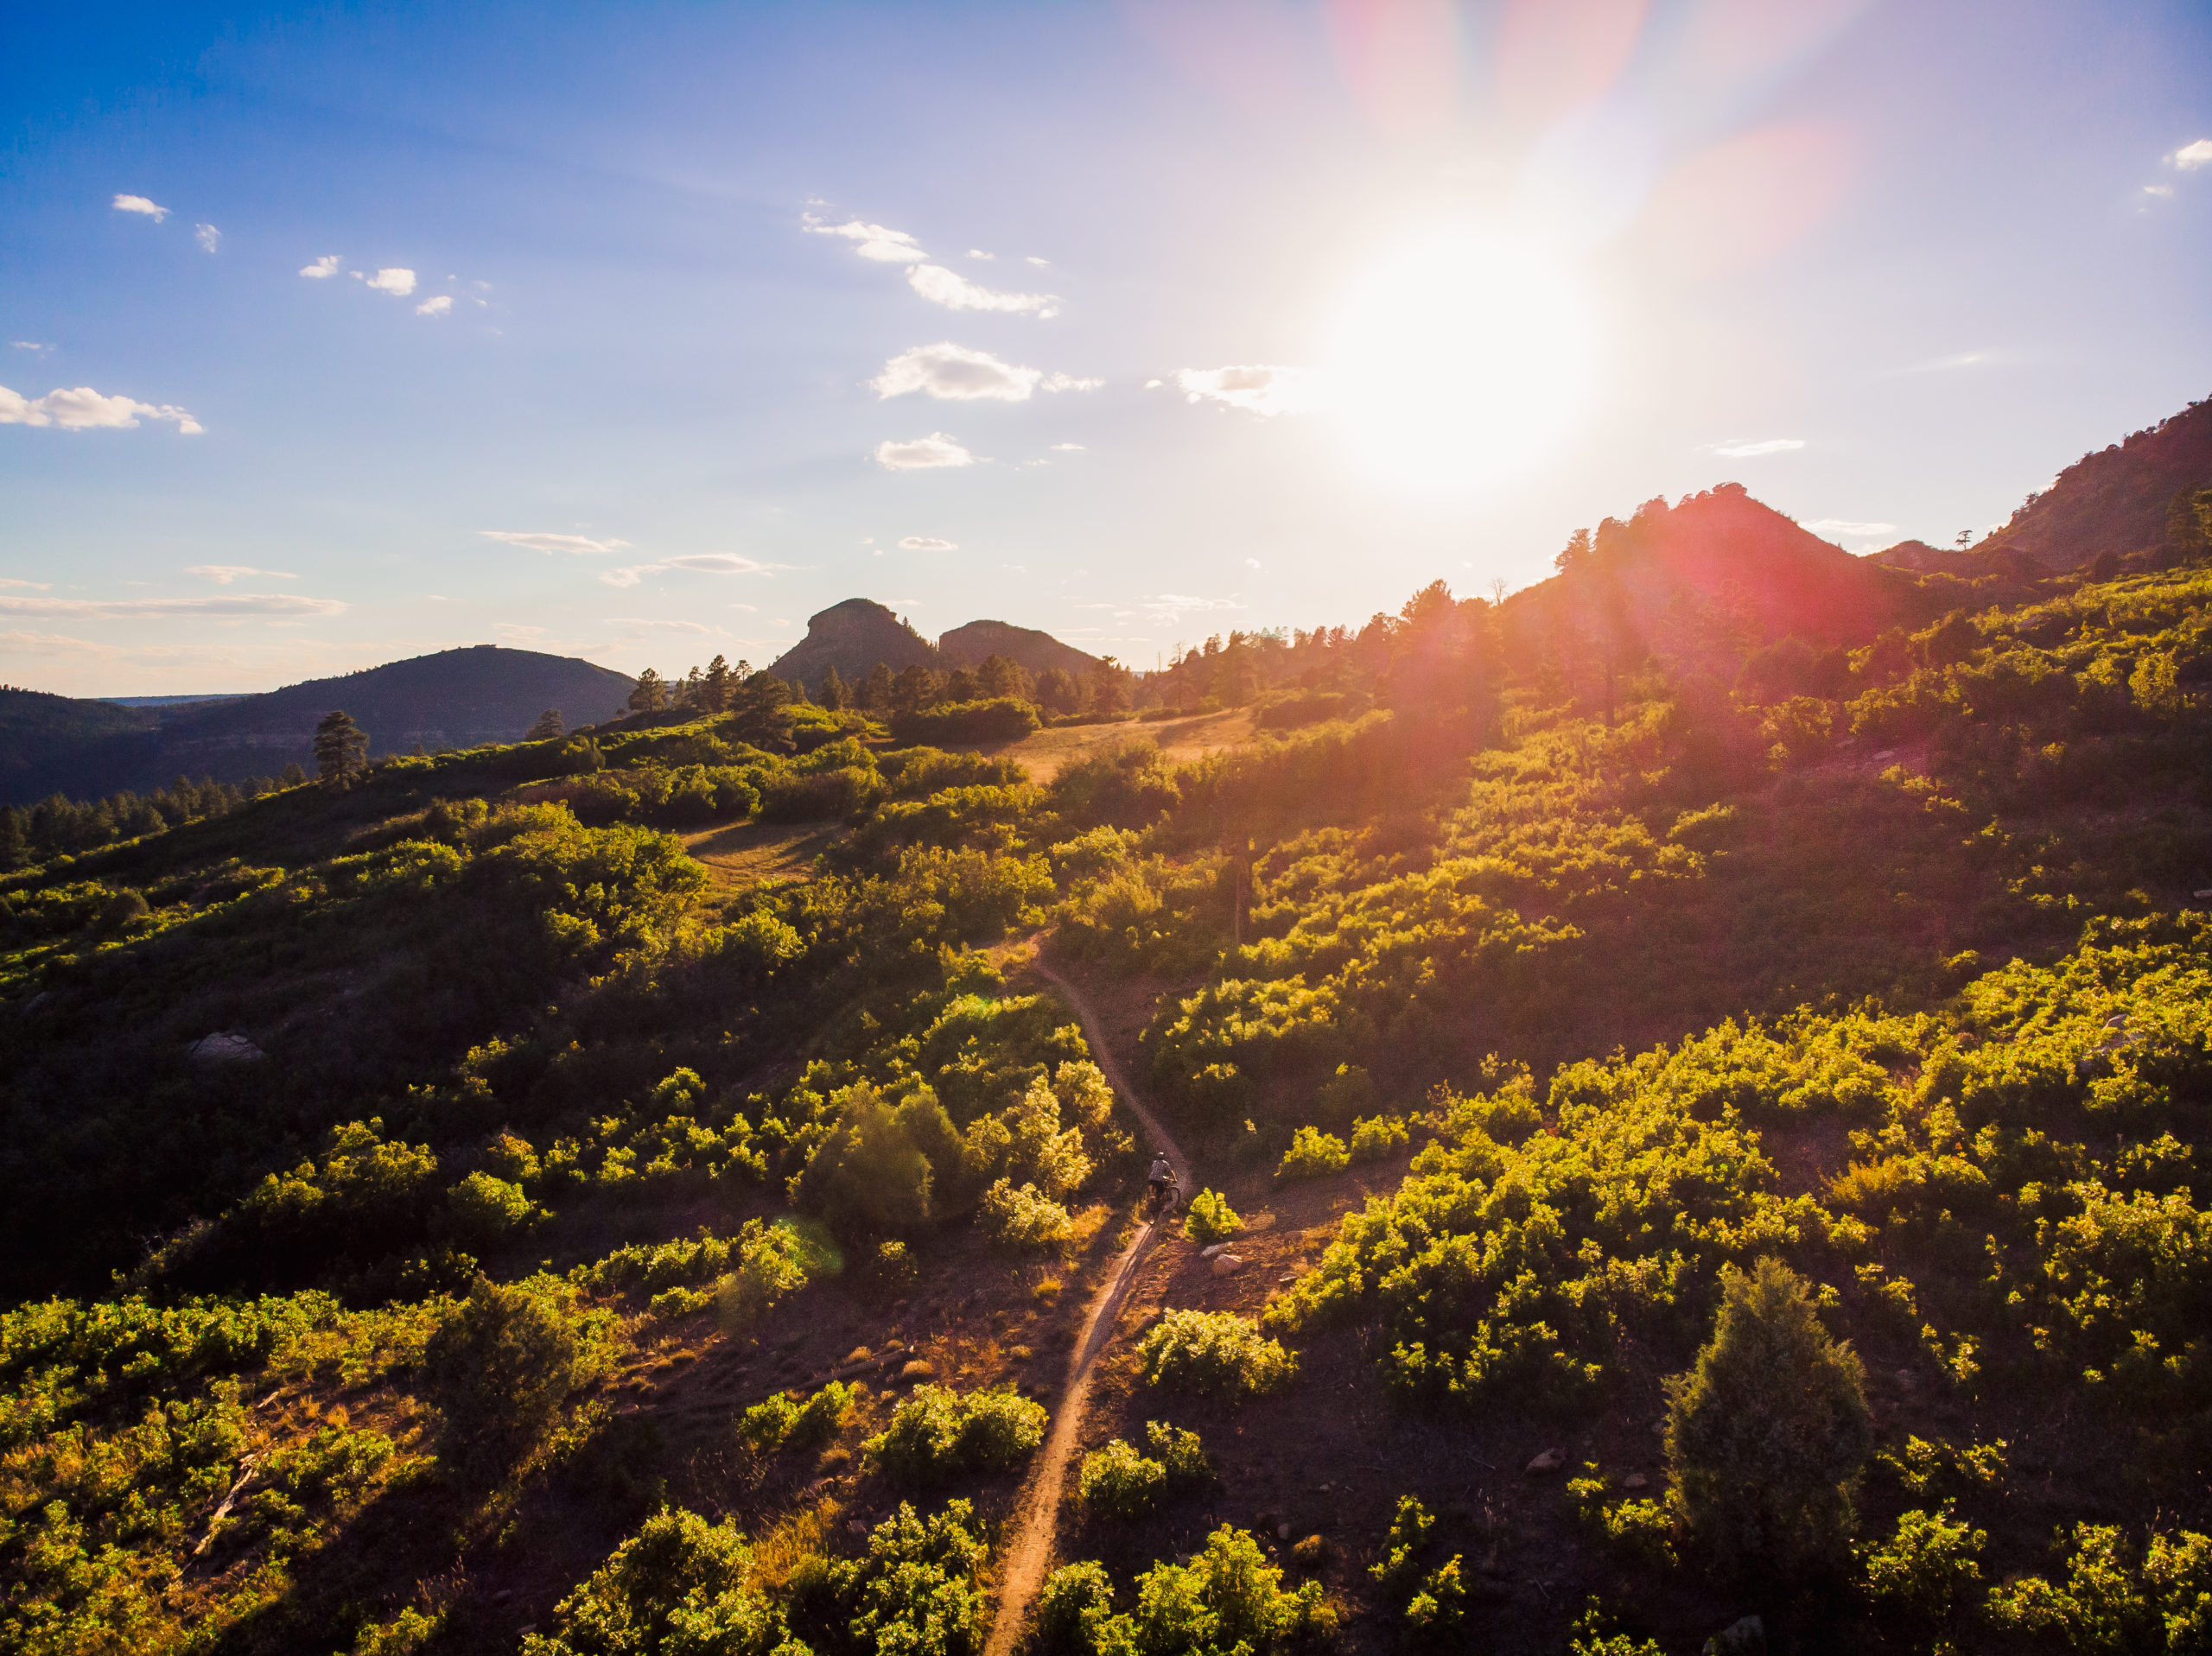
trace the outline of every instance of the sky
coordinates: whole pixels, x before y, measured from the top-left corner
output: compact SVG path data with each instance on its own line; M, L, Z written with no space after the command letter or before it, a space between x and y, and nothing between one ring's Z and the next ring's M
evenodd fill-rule
M461 644L497 643L671 674L718 654L764 666L835 601L876 598L931 637L979 617L1034 626L1143 669L1215 631L1358 623L1433 579L1486 595L1541 580L1574 529L1729 480L1851 551L1987 531L2072 460L2212 392L2212 11L2199 4L1831 0L1125 0L1104 4L481 4L15 9L0 70L0 682L80 696L253 691Z

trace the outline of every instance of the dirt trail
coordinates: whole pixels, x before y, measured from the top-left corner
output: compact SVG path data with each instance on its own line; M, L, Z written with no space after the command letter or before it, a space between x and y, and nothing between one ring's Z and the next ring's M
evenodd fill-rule
M1111 1335L1143 1258L1167 1228L1156 1218L1141 1228L1118 1259L1090 1309L1071 1357L1068 1378L1044 1444L1017 1501L999 1584L998 1608L984 1656L1011 1656L1020 1636L1028 1608L1040 1589L1049 1565L1067 1468L1077 1443L1092 1369ZM1128 1084L1088 1001L1039 955L1034 966L1076 1011L1092 1054L1115 1091L1168 1158L1186 1195L1192 1188L1191 1169L1180 1148Z

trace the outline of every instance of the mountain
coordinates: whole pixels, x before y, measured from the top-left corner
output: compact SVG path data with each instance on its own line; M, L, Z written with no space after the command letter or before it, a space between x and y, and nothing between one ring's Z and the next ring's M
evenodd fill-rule
M974 621L948 631L934 645L882 604L855 597L811 616L806 638L771 663L769 670L787 680L798 680L814 691L831 665L849 682L865 678L879 661L898 672L916 665L934 669L976 665L995 653L1017 662L1033 674L1054 666L1079 676L1096 664L1096 659L1040 631L992 620Z
M938 650L949 665L975 667L994 655L1015 662L1033 675L1055 668L1081 678L1097 664L1098 659L1041 631L1017 626L1001 621L984 619L971 622L944 633L938 640Z
M2063 470L2048 489L2030 497L2007 523L1971 549L1980 558L2016 554L2046 573L2077 569L2107 551L2118 556L2165 550L2175 539L2174 514L2177 497L2212 487L2212 397L2100 451L2092 452Z
M368 733L372 754L515 740L547 708L558 709L571 726L601 720L620 712L633 682L627 676L575 658L481 644L439 652L333 678L314 680L261 695L162 708L134 708L10 691L0 697L0 803L22 803L59 791L81 800L128 789L145 792L181 774L232 781L278 773L290 761L313 767L313 729L324 714L342 708Z

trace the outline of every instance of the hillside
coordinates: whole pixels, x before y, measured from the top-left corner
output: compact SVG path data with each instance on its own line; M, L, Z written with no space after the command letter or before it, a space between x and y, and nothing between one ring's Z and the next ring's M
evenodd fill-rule
M913 666L933 668L938 663L935 649L887 607L872 600L857 598L844 600L810 617L806 637L770 664L769 672L817 691L823 675L833 666L848 682L864 679L879 661L887 664L894 673Z
M938 640L938 650L948 665L974 668L994 656L1015 663L1034 676L1056 668L1079 680L1086 677L1098 663L1098 658L1062 642L1047 632L994 620L976 620L945 632Z
M0 803L22 800L45 791L25 779L42 776L57 755L106 739L146 734L157 729L161 719L156 711L106 701L76 699L10 687L0 687Z
M904 745L893 719L798 703L762 674L720 708L635 716L569 739L383 759L356 785L184 803L172 826L35 865L13 809L0 832L0 1643L34 1651L854 1656L1002 1650L1017 1656L1396 1656L1416 1651L1688 1656L1752 1615L1768 1651L2194 1652L2212 1621L2211 1199L2212 559L2005 584L1849 561L1732 488L1600 526L1547 582L1497 605L1433 583L1364 625L1215 638L1141 688L1192 716L1059 726L992 755ZM1155 1146L1187 1170L1188 1214L1148 1221L1144 1177Z
M2212 488L2212 399L2208 399L2101 451L2092 452L2065 468L2048 489L2029 498L2006 524L1971 549L1975 555L1990 559L2014 554L2048 573L2082 568L2100 555L2159 555L2202 544L2205 530L2189 512L2177 526L2176 498Z
M67 707L67 721L38 727L47 733L9 743L17 763L0 771L0 803L26 803L56 792L83 800L124 790L148 792L181 774L231 782L276 775L290 762L312 769L314 726L333 709L345 709L368 734L374 754L516 740L548 708L558 709L572 726L604 720L620 711L632 685L629 677L577 659L487 645L448 650L255 695L156 709L124 709L109 704L41 698Z

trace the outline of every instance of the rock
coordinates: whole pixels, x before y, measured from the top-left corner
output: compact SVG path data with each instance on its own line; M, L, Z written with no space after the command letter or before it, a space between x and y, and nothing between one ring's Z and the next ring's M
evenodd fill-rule
M1224 1242L1217 1242L1201 1248L1200 1256L1203 1259L1211 1260L1225 1252L1229 1245Z
M1665 1420L1661 1420L1653 1424L1652 1431L1655 1436L1663 1437L1667 1429Z
M1623 1488L1629 1491L1641 1491L1649 1487L1649 1480L1639 1471L1629 1475L1624 1481Z
M1741 1618L1708 1640L1704 1646L1704 1656L1764 1656L1767 1645L1763 1621L1758 1615L1749 1615Z
M1287 1541L1291 1538L1293 1526L1287 1521L1276 1525L1276 1533L1279 1540Z
M1910 1392L1916 1388L1917 1381L1916 1377L1910 1368L1901 1367L1895 1371L1894 1380L1900 1390Z
M1212 1274L1217 1277L1226 1277L1233 1274L1243 1267L1244 1261L1234 1254L1224 1253L1214 1259L1211 1267Z
M1524 1475L1533 1476L1550 1474L1560 1469L1564 1464L1564 1453L1557 1449L1548 1449L1534 1456L1524 1468Z
M218 1031L204 1037L188 1050L188 1058L195 1064L213 1065L264 1061L267 1056L258 1046L245 1036L231 1031Z

